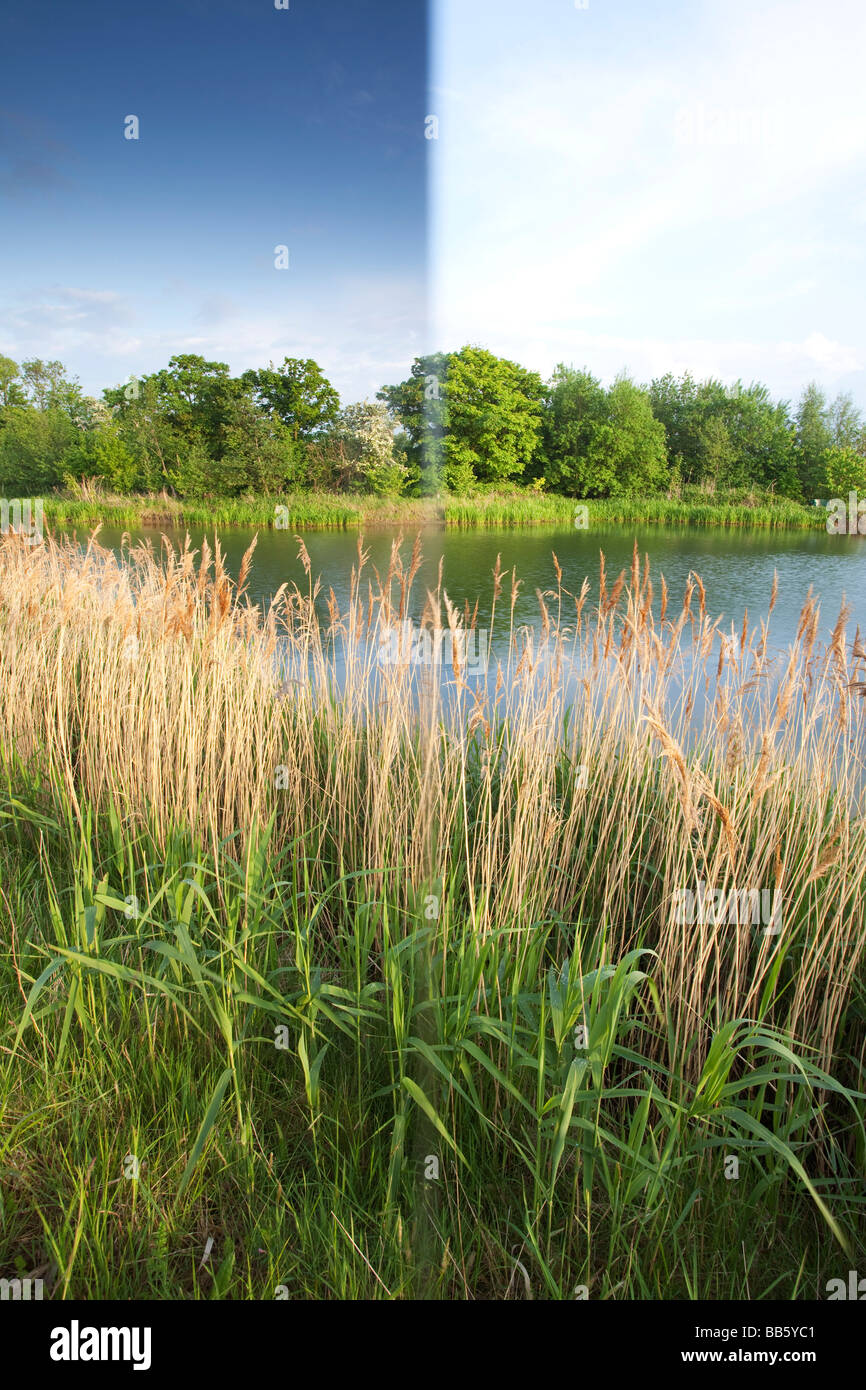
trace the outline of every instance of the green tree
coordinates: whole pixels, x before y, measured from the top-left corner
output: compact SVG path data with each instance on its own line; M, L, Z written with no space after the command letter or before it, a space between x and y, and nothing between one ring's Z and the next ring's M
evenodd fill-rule
M63 363L57 360L46 362L40 359L32 359L22 363L20 375L26 401L38 411L59 410L74 420L83 418L84 412L83 396L77 380L68 378Z
M541 440L544 387L540 376L513 362L476 347L467 346L449 357L445 387L446 395L447 425L444 434L444 471L446 483L455 490L463 490L472 483L499 484L521 477L539 449Z
M0 355L0 427L2 427L4 411L17 405L23 405L26 399L21 381L19 365L11 359Z
M653 414L649 395L626 376L620 375L608 392L590 372L560 365L551 380L546 414L545 435L548 483L555 489L575 497L614 496L630 492L655 491L665 484L667 459L664 426Z
M100 477L114 490L123 494L133 492L140 484L137 460L122 438L117 422L113 420L99 424L89 431L79 431L79 438L63 456L62 463L64 478Z
M522 476L540 448L544 389L540 376L478 347L465 346L458 352L415 359L410 378L399 385L385 387L379 394L401 423L409 441L408 453L417 467L427 491L436 489L443 483L453 491L465 491L479 484L499 484Z
M698 435L699 445L700 471L699 475L702 482L710 482L715 486L722 487L727 486L735 472L736 454L727 423L721 415L712 415L705 422Z
M664 425L668 456L672 467L677 469L683 483L701 482L706 464L706 447L703 437L703 427L713 407L720 408L724 393L721 383L707 381L700 386L687 371L679 380L671 372L652 381L649 388L649 397L654 416Z
M162 409L159 385L154 376L104 390L103 397L117 424L120 437L136 462L138 486L149 493L171 485L168 466L190 447L188 441L171 424Z
M196 354L181 354L171 358L168 367L134 382L134 391L123 385L103 393L109 405L118 407L121 416L134 412L143 392L147 392L154 409L175 436L189 445L198 444L214 459L221 457L226 443L226 430L233 423L238 404L249 389L239 380L231 377L227 364L208 361Z
M824 391L814 380L803 389L796 411L795 426L796 467L802 495L806 497L823 496L827 486L826 467L826 452L833 440L829 409Z
M403 445L413 492L422 495L435 495L445 486L444 471L444 441L447 424L447 377L450 354L436 353L414 359L409 379L396 385L384 387L377 395L377 399L386 403L393 417L402 427Z
M866 458L851 446L843 445L833 445L826 452L825 463L828 486L834 496L846 501L850 492L866 495Z
M246 371L240 379L251 392L262 409L277 416L290 431L295 441L306 439L329 426L336 420L340 405L339 395L314 360L285 358L281 367L277 370L272 361L267 369Z
M607 426L607 397L603 386L587 369L579 371L560 363L551 379L544 418L545 432L546 478L551 487L568 495L586 497L609 495L616 483L613 464L600 447L602 435Z
M725 482L727 486L757 486L771 489L792 497L800 496L800 487L796 465L795 428L790 419L786 402L773 403L767 388L759 382L746 387L739 381L727 390L723 415L728 428L735 455L733 464Z
M840 393L829 408L828 412L833 446L852 449L861 454L866 454L866 433L861 412L854 404L850 393Z
M80 431L68 413L64 409L49 407L40 410L27 405L12 406L4 412L4 427L0 433L0 492L7 496L38 495L62 482L65 457L80 443Z
M223 486L229 487L228 496L246 490L269 494L281 491L293 482L297 469L297 457L301 448L291 431L277 415L263 415L251 399L244 397L236 404L231 416L231 423L226 426L224 444L221 456L214 466L214 476L223 479Z
M651 493L663 487L666 477L667 454L664 427L654 417L648 394L624 374L618 376L607 395L607 419L610 430L617 493Z

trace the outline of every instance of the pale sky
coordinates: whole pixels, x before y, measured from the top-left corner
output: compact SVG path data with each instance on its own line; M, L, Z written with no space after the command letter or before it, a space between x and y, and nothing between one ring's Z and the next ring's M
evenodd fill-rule
M61 358L90 393L164 365L174 352L197 352L241 370L287 356L315 357L347 401L406 377L416 354L478 343L548 375L559 361L588 367L607 382L623 367L643 382L667 369L766 381L775 395L793 399L812 377L866 405L864 250L866 243L866 3L856 0L587 0L431 0L429 53L424 5L406 0L306 0L282 12L256 0L156 0L142 8L87 2L75 7L17 7L5 18L0 105L0 354ZM141 116L140 140L125 141L122 124L130 111ZM439 118L439 140L424 140L425 113ZM291 268L275 270L276 245L290 246Z
M591 0L584 10L565 0L438 0L434 27L431 108L439 117L439 141L432 141L433 340L444 349L475 342L547 375L559 361L587 367L608 381L623 367L641 381L669 370L766 381L775 395L795 399L804 383L815 377L831 391L848 390L866 408L866 318L864 312L866 221L866 7L861 0L693 0L650 4L643 0Z

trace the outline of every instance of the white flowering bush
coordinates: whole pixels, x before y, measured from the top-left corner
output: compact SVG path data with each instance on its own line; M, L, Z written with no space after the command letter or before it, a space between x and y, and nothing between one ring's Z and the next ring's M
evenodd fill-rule
M365 401L342 408L337 424L337 432L346 454L353 464L354 481L361 490L382 494L401 493L408 476L408 468L395 456L394 441L394 428L386 404Z

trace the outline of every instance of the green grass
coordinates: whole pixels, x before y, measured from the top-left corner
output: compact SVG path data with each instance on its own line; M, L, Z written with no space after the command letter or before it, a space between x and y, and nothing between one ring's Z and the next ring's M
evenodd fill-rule
M351 529L413 522L419 525L440 523L441 519L435 503L405 499L351 497L321 492L274 497L213 499L206 502L182 501L163 495L144 497L95 496L86 498L46 496L44 507L45 521L52 527L90 527L100 522L118 528L165 526L201 528L272 527L279 521L287 529ZM277 507L286 507L287 513L278 515Z
M784 498L741 491L715 498L702 493L699 489L685 489L682 498L655 497L636 499L606 499L590 504L592 518L598 522L630 524L640 522L649 524L755 528L826 530L826 511Z
M290 530L339 529L367 529L392 526L442 526L470 529L548 526L560 529L574 527L579 500L527 489L425 499L367 497L315 492L272 497L217 499L208 502L182 501L165 495L120 497L102 493L84 497L55 495L44 498L45 519L52 528L90 527L98 523L124 529L158 525L195 528L272 527L278 522ZM588 500L588 525L621 524L692 525L753 528L824 529L825 512L789 500L744 490L715 498L695 488L685 489L682 498L655 497ZM278 518L277 507L287 508Z
M658 964L647 947L609 961L603 926L537 921L522 951L512 950L510 923L478 941L458 872L441 892L442 914L429 922L423 893L412 915L356 877L334 873L325 891L310 892L310 843L274 855L268 830L256 831L240 858L231 843L209 851L178 826L161 853L146 831L130 832L117 812L77 817L59 789L51 796L17 770L3 797L0 890L15 931L0 954L3 1064L0 1073L0 1270L43 1271L53 1298L273 1298L281 1285L291 1298L573 1298L581 1285L592 1299L814 1298L839 1271L863 1262L862 1124L855 1095L825 1076L768 1023L731 1021L719 1030L697 1082L686 1082L674 1055L661 1064L644 1045L659 1029L652 986ZM846 1141L831 1141L825 1121L815 1129L816 1087ZM739 1178L725 1181L725 1155L739 1155ZM585 1018L588 1046L575 1048L574 1027ZM208 1237L215 1240L210 1261L199 1270Z

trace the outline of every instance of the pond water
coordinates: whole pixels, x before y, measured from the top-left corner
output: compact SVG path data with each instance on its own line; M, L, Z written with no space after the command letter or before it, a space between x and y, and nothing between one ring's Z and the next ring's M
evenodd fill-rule
M515 608L515 626L539 624L538 593L557 588L553 552L563 570L562 585L576 595L586 577L590 582L589 609L599 593L599 550L605 553L608 591L621 570L630 568L635 538L642 558L648 553L657 615L663 574L670 593L668 616L677 615L690 571L703 579L710 618L722 618L722 630L739 632L747 612L750 629L767 617L774 573L778 573L778 596L770 623L770 648L784 648L795 638L799 615L810 587L821 603L820 640L828 639L844 597L851 610L849 637L858 623L866 634L866 538L817 532L800 533L697 528L619 527L583 531L542 528L496 531L406 530L402 550L406 569L417 533L424 557L413 587L412 617L419 618L428 589L435 589L441 560L444 590L459 609L478 603L477 628L488 629L493 591L492 574L499 554L506 575L498 609L493 648L496 652L507 640L511 569L522 583ZM306 593L308 582L292 532L232 528L219 535L229 571L236 579L244 551L259 534L248 592L252 600L268 602L282 583L297 584ZM320 614L326 620L328 593L332 587L341 611L347 604L351 570L357 563L357 532L301 532L312 563L312 576L321 578ZM368 575L376 588L373 566L384 579L397 530L375 530L364 536L364 547L369 556ZM163 531L155 528L129 532L132 545L147 537L159 550ZM123 533L105 527L99 534L99 543L120 551ZM164 532L175 545L183 544L184 532ZM193 546L200 547L203 531L190 531Z

